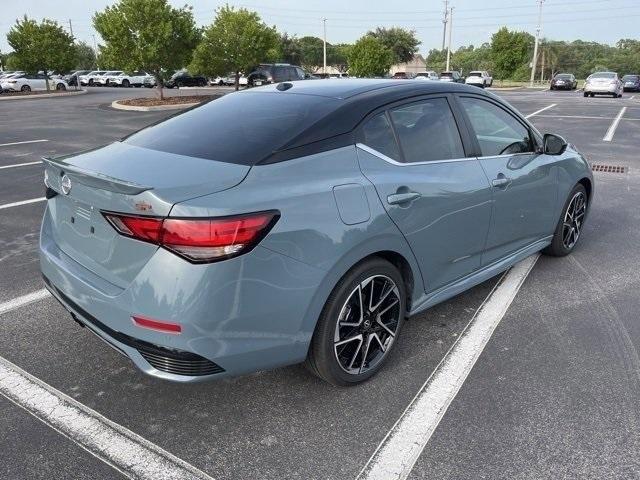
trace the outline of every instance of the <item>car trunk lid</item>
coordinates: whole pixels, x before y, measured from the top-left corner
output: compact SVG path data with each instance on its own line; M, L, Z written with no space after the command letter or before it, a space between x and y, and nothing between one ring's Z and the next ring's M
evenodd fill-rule
M117 142L106 147L69 156L44 159L47 185L59 194L49 199L54 241L63 252L77 262L114 285L125 288L155 253L157 246L120 235L104 218L103 211L137 215L168 216L174 204L200 196L214 193L234 187L246 177L251 166L233 164L157 151Z

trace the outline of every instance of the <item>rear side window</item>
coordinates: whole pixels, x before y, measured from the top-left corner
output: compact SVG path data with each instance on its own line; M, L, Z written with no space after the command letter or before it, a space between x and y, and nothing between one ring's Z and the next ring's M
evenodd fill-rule
M254 165L282 147L336 108L339 101L325 97L274 92L259 92L246 91L227 95L152 126L143 129L127 138L125 142L132 145L175 154L246 165Z
M491 156L524 153L533 151L529 130L510 114L501 108L487 101L475 98L461 97L460 101L471 123L480 147L483 156Z
M400 156L399 149L394 136L393 132L385 114L380 113L368 120L364 125L362 129L362 143L368 146L394 160L400 161Z
M405 162L410 163L461 158L465 157L463 146L456 123L446 98L435 98L392 109L390 113L404 156Z

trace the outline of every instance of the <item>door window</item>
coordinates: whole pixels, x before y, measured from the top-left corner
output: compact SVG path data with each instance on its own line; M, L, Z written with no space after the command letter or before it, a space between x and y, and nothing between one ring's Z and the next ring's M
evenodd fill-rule
M305 79L305 75L304 71L300 68L296 67L295 70L298 79Z
M404 156L404 161L408 163L461 158L465 157L463 146L456 123L446 98L434 98L391 109L390 113Z
M482 156L489 156L508 155L531 152L533 151L529 130L510 114L501 108L487 101L469 97L461 97L460 101L469 118L479 144Z
M400 159L399 149L392 130L385 113L381 113L376 115L366 122L362 129L362 143L368 146L394 160L399 161Z
M287 75L286 68L284 67L274 67L273 72L273 81L276 82L286 81L287 80L286 75Z

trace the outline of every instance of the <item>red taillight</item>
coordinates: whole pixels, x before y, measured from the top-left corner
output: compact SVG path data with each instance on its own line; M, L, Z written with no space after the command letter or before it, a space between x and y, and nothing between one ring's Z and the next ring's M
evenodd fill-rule
M180 255L193 262L202 263L225 259L245 253L255 246L268 232L279 215L275 212L263 212L233 217L206 219L157 218L140 216L131 216L106 212L102 212L106 219L120 234L159 245Z
M131 316L132 319L135 325L141 327L165 333L177 334L181 333L182 328L180 324L171 322L161 321L151 319L146 317L138 316Z

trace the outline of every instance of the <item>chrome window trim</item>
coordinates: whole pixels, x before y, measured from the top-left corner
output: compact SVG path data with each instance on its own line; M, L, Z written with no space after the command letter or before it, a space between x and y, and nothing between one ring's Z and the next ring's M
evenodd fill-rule
M477 160L477 157L466 157L453 159L435 160L431 161L415 162L402 163L395 160L372 148L362 143L356 143L356 147L361 149L395 166L406 167L410 166L423 165L438 164L445 163L462 162L474 160Z

